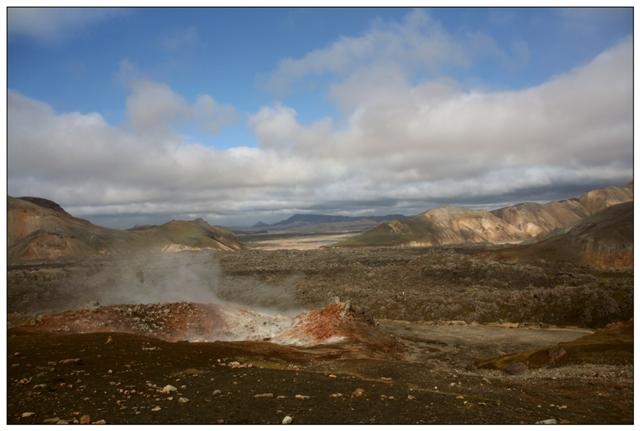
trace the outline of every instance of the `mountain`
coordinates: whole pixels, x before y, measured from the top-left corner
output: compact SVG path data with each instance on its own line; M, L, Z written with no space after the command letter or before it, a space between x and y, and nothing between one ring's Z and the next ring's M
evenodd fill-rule
M557 229L567 228L596 213L611 206L633 200L633 184L630 183L623 187L609 187L590 191L577 198L546 203L523 203L491 211L469 209L457 207L448 207L432 209L413 217L385 222L368 231L337 244L343 246L430 246L517 243L547 234Z
M268 226L277 227L283 227L296 226L308 224L331 223L335 223L361 221L373 221L380 222L390 220L406 218L404 215L395 214L382 216L347 216L335 215L313 214L295 214L288 218Z
M495 258L526 260L541 259L557 261L568 261L604 270L629 270L633 268L633 201L612 206L585 218L577 224L570 228L553 232L537 243L522 245L501 250L486 252Z
M211 226L202 219L191 221L174 221L158 226L144 226L129 230L111 229L95 225L86 220L74 217L53 201L40 198L25 197L21 198L8 197L8 256L10 262L41 260L47 260L94 255L109 255L148 250L164 252L199 249L232 250L242 248L242 244L226 229Z

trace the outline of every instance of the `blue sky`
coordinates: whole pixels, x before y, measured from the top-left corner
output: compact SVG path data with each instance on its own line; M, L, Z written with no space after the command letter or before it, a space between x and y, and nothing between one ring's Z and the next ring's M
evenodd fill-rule
M391 136L384 143L374 144L358 140L400 111L411 124L410 112L435 94L432 83L449 97L515 95L542 88L577 69L585 68L603 53L632 41L632 9L433 8L420 10L396 8L239 8L185 9L159 9L9 10L8 70L10 112L14 105L45 104L56 121L66 121L69 113L78 113L82 122L98 116L104 129L94 133L113 133L125 142L166 142L161 151L176 166L188 169L182 156L166 146L203 152L199 160L233 158L239 169L306 170L301 179L289 183L275 174L268 178L255 174L265 186L233 182L221 185L216 196L201 192L197 205L190 201L168 206L160 202L175 196L144 189L150 178L139 177L140 186L126 192L113 178L89 179L95 187L80 192L67 182L63 171L43 174L35 160L18 159L15 164L35 172L12 170L11 152L25 137L10 139L9 192L48 195L88 216L117 214L156 217L197 214L222 223L229 219L229 204L223 210L211 202L242 188L238 213L256 209L256 217L271 218L341 199L339 183L345 182L362 189L357 198L369 212L412 212L441 200L452 200L461 183L447 197L432 191L457 179L441 174L421 176L419 167L391 159L406 152L407 158L417 152L436 163L443 150L429 144L438 133L424 131L419 146L412 136ZM539 161L538 169L545 169L545 180L519 185L517 190L488 189L477 194L480 202L500 201L500 196L545 187L566 190L567 183L576 182L575 190L619 179L604 168L624 172L622 159L602 161L600 174L577 173L576 165L593 167L593 161L569 157L562 167L552 160ZM512 163L507 160L491 166L481 164L460 173L459 180L516 170L524 159ZM360 124L362 112L370 114L376 108L390 109L389 116ZM390 175L374 180L369 174L385 158ZM404 91L418 98L410 107L390 97ZM321 147L323 138L341 142L339 151ZM349 212L349 205L327 205L326 212ZM58 179L61 187L54 191L38 186ZM311 157L319 162L310 167L295 164ZM375 205L401 194L394 206ZM510 146L511 161L525 154ZM117 154L113 151L113 164L129 147L122 146ZM133 109L151 103L158 112ZM378 196L367 191L372 185L381 189ZM400 184L405 190L396 193L392 184ZM631 72L619 67L622 78ZM297 191L316 200L302 199ZM383 130L395 130L395 122ZM331 174L314 172L326 168ZM572 174L558 173L567 168Z

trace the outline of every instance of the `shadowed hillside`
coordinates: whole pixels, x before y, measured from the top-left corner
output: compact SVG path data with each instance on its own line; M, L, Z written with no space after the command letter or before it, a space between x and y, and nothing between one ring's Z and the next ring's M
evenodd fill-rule
M72 216L65 211L57 203L41 198L18 198L8 197L8 254L10 262L41 260L49 260L100 255L110 255L144 251L174 251L208 249L221 250L236 250L242 248L241 244L230 231L217 227L213 227L201 219L190 221L173 221L157 226L148 226L130 231L105 228Z

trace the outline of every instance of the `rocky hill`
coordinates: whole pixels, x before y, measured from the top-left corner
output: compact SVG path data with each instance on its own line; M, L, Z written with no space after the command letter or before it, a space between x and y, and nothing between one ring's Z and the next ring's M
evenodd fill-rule
M633 184L630 183L623 187L609 187L590 191L577 198L546 203L523 203L491 211L477 210L455 207L448 207L432 209L413 217L383 223L372 229L338 244L344 246L396 246L421 247L455 245L518 243L540 237L558 229L565 229L598 212L617 204L633 201Z
M518 246L496 251L488 252L488 254L499 258L511 258L523 260L541 259L559 261L568 261L589 266L603 270L631 270L633 266L633 201L613 206L587 217L574 226L565 230L555 231L537 243Z
M127 231L107 228L95 225L86 220L74 217L65 211L57 203L41 198L20 198L8 197L8 255L10 263L39 260L52 260L85 256L122 254L149 250L166 252L198 249L235 250L243 247L231 232L225 229L211 226L202 219L191 221L174 221L158 226L149 226Z

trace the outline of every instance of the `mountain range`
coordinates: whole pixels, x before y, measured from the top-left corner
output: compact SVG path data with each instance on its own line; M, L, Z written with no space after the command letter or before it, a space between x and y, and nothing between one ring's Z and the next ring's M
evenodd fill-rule
M590 191L576 198L546 203L523 203L490 211L457 207L446 207L432 209L412 217L385 222L372 229L350 238L338 244L342 246L390 246L419 247L494 244L514 244L537 239L556 230L570 227L601 211L618 204L633 201L633 182L621 187L608 187Z
M8 256L11 263L26 261L59 259L100 255L110 255L146 251L167 252L189 250L236 250L243 247L231 232L223 228L211 226L203 219L188 221L173 220L162 225L144 226L128 230L111 229L95 225L86 220L72 216L56 203L42 198L24 197L18 198L8 197Z

